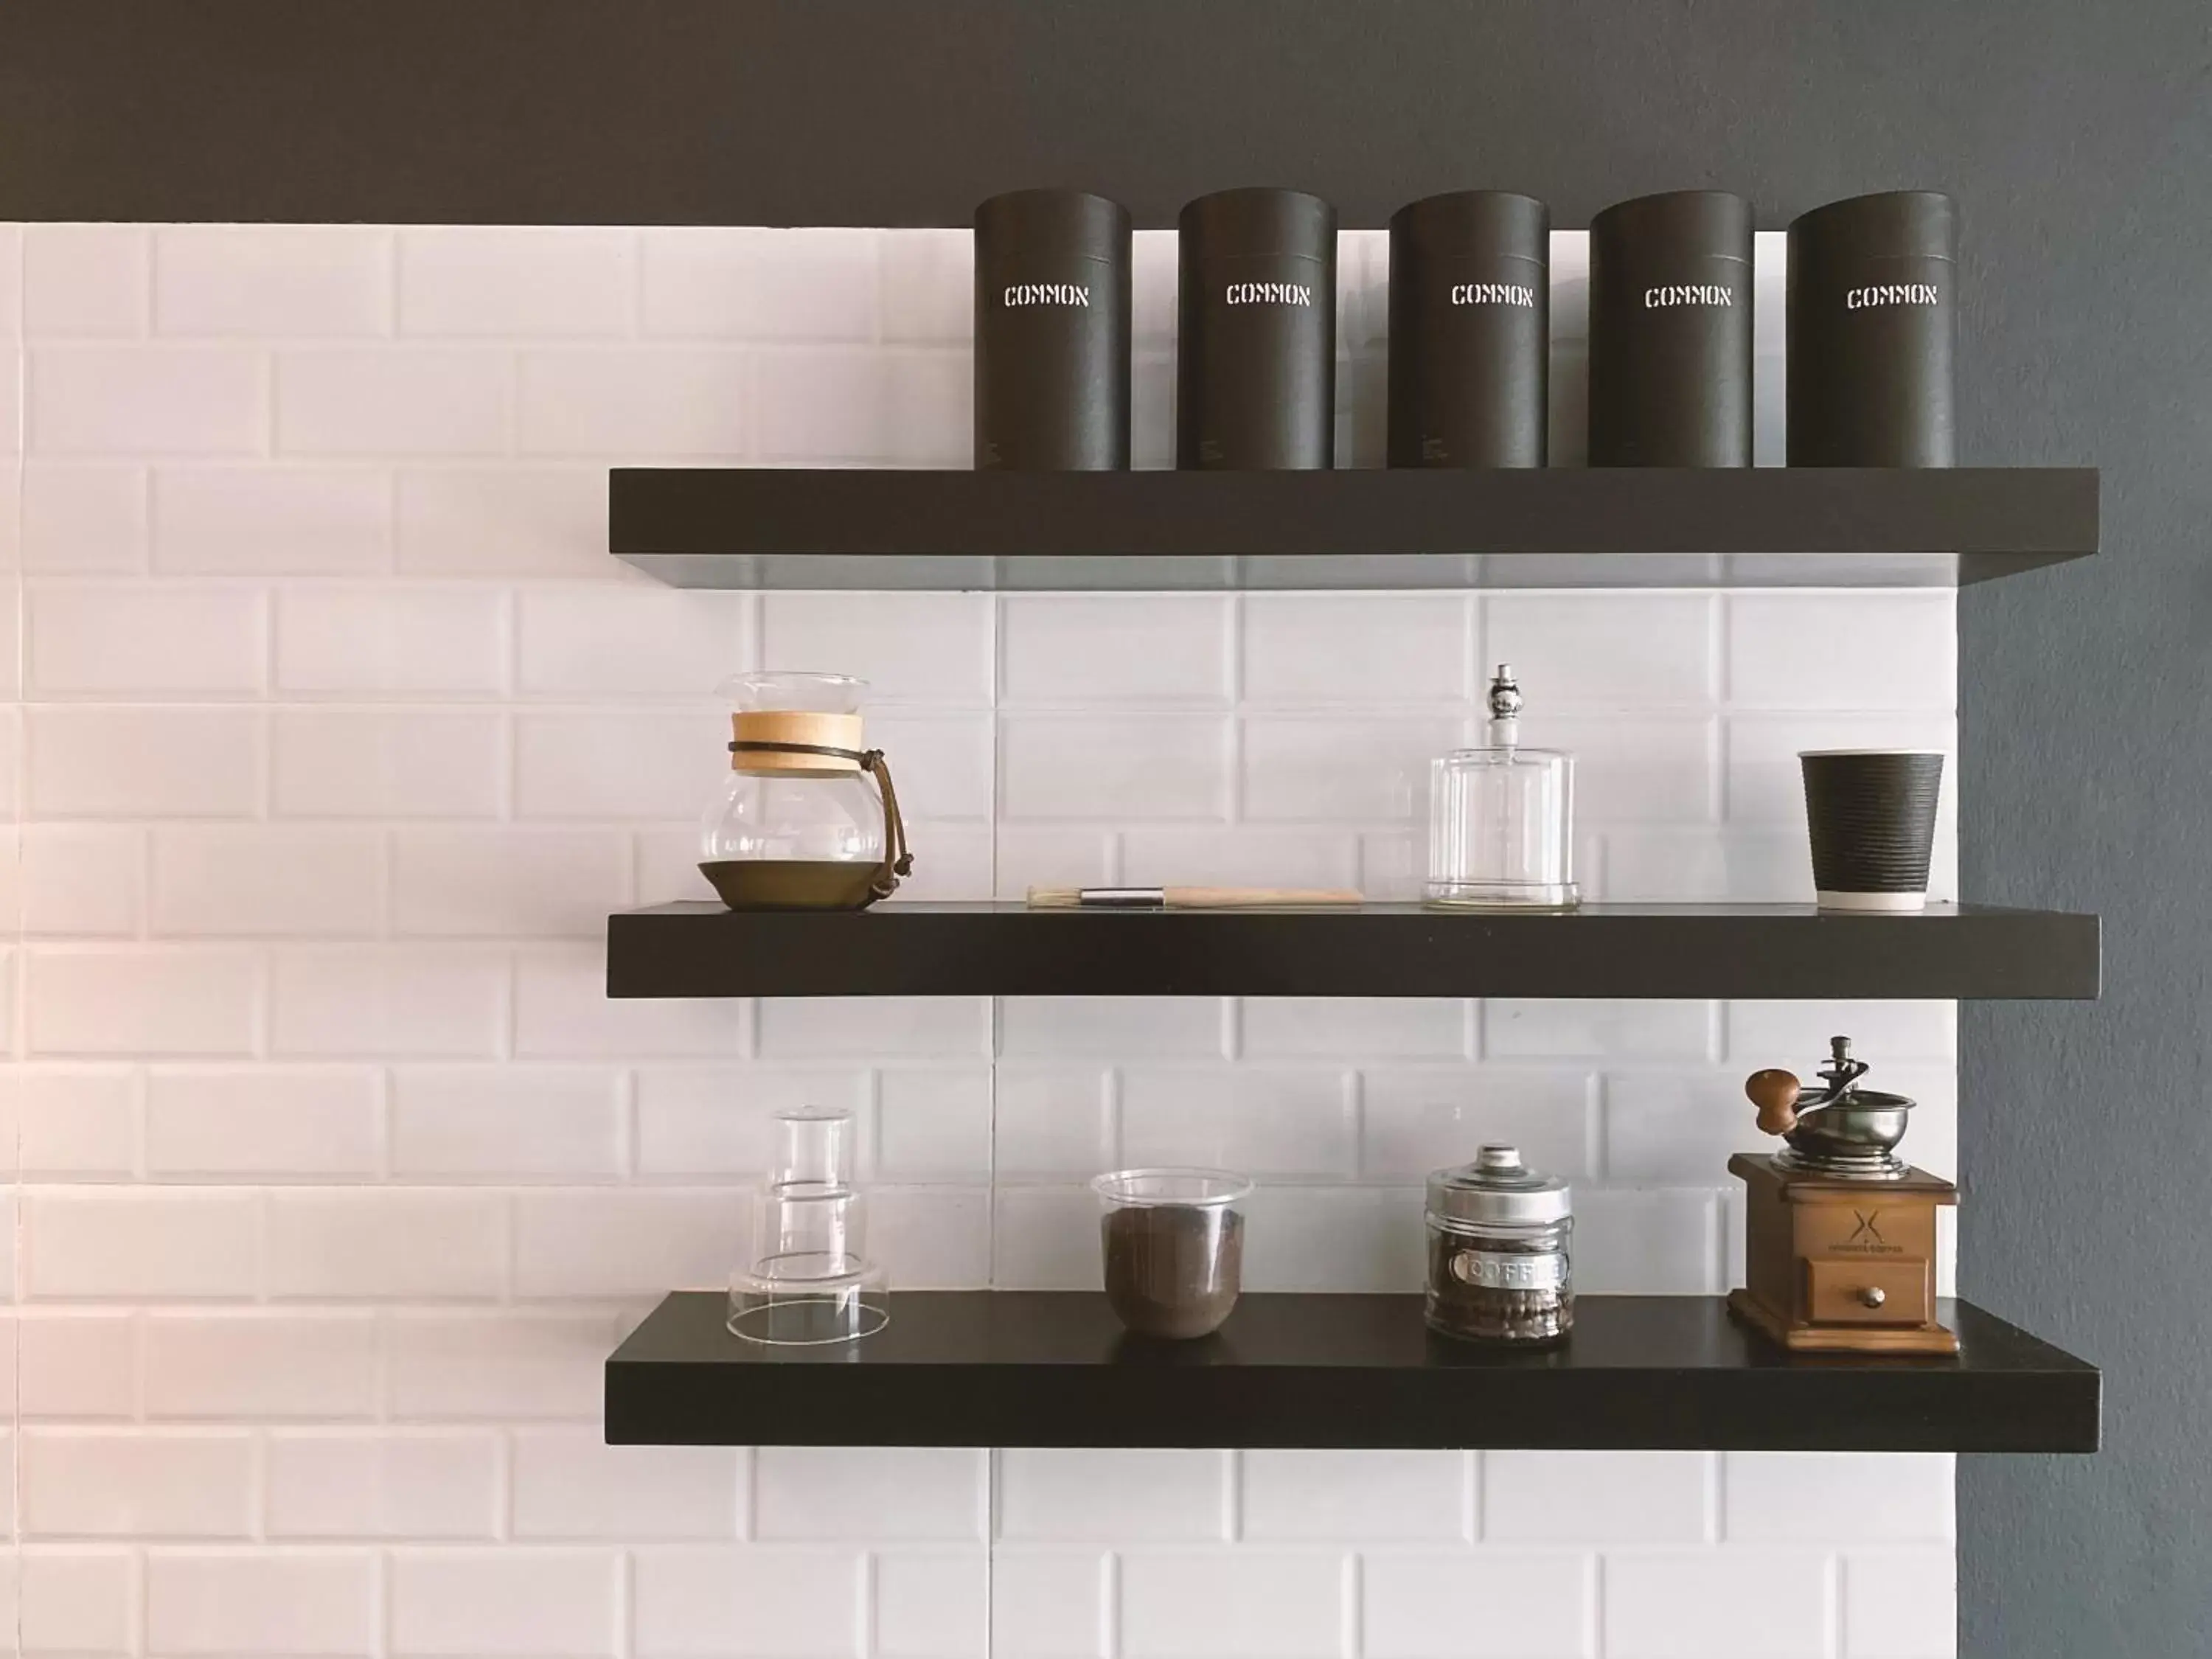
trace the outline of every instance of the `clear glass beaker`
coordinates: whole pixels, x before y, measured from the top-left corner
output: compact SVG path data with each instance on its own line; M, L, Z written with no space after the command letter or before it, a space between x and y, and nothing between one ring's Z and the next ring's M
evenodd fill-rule
M777 1142L768 1182L755 1204L752 1255L731 1276L727 1326L738 1337L770 1345L809 1346L853 1340L881 1330L889 1322L887 1274L866 1255L866 1216L864 1198L852 1185L853 1120L849 1112L806 1109L776 1115Z

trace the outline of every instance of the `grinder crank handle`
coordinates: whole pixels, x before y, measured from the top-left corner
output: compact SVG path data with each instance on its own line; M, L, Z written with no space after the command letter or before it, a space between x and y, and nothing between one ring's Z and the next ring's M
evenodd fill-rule
M1799 1118L1795 1107L1802 1089L1798 1077L1785 1069L1770 1068L1756 1072L1746 1081L1745 1094L1758 1107L1757 1127L1770 1135L1784 1135L1796 1127Z

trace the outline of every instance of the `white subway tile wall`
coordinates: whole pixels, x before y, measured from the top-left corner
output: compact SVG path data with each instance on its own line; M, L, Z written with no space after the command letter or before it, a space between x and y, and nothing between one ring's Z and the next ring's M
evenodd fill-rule
M605 553L609 464L966 465L969 250L963 233L332 227L0 227L0 545L23 647L5 714L14 1174L12 1577L26 1654L1090 1659L1444 1659L1444 1656L1948 1655L1954 1646L1949 1460L1680 1454L606 1449L597 1420L604 1355L666 1288L718 1285L739 1248L771 1111L808 1101L854 1109L884 1254L902 1286L1095 1285L1093 1171L1125 1160L1226 1159L1256 1173L1247 1279L1255 1287L1357 1291L1419 1283L1422 1172L1503 1135L1578 1182L1580 1282L1590 1291L1716 1292L1731 1282L1742 1227L1724 1158L1758 1141L1736 1080L1755 1066L1809 1063L1841 1030L1926 1103L1914 1151L1950 1170L1954 1014L1948 1005L1145 1000L607 1002L600 939L607 910L699 890L689 837L719 768L717 679L750 665L860 672L913 815L919 895L1011 897L1031 883L1282 880L1404 896L1418 883L1425 759L1476 730L1488 665L1516 664L1536 733L1582 753L1582 875L1593 898L1780 900L1810 893L1793 755L1807 745L1955 743L1952 599L1930 592L1135 596L679 592L647 582ZM1346 238L1343 453L1377 459L1387 246ZM1173 239L1146 232L1137 240L1137 455L1170 454ZM1581 455L1584 245L1554 238L1558 458ZM1803 644L1849 630L1871 654L1848 680L1805 672ZM1759 304L1770 360L1782 302L1778 238L1761 238ZM1759 454L1779 459L1778 379L1761 373ZM1957 879L1948 797L1936 884Z

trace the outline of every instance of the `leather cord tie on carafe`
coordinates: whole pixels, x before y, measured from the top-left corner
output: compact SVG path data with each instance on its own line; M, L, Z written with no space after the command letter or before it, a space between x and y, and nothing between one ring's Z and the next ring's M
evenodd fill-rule
M887 897L896 890L900 878L909 873L913 862L891 775L883 750L877 749L860 750L831 745L758 739L733 740L727 746L734 758L750 753L820 756L846 763L875 778L884 811L885 854L870 888L877 900Z

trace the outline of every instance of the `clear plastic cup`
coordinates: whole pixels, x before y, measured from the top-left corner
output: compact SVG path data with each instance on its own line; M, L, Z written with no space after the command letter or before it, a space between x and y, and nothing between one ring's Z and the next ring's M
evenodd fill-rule
M1240 1291L1244 1218L1239 1206L1253 1188L1250 1180L1232 1171L1202 1169L1155 1168L1124 1170L1099 1176L1091 1184L1101 1201L1104 1286L1110 1304L1127 1330L1141 1335L1179 1340L1206 1336L1218 1328L1232 1311Z

